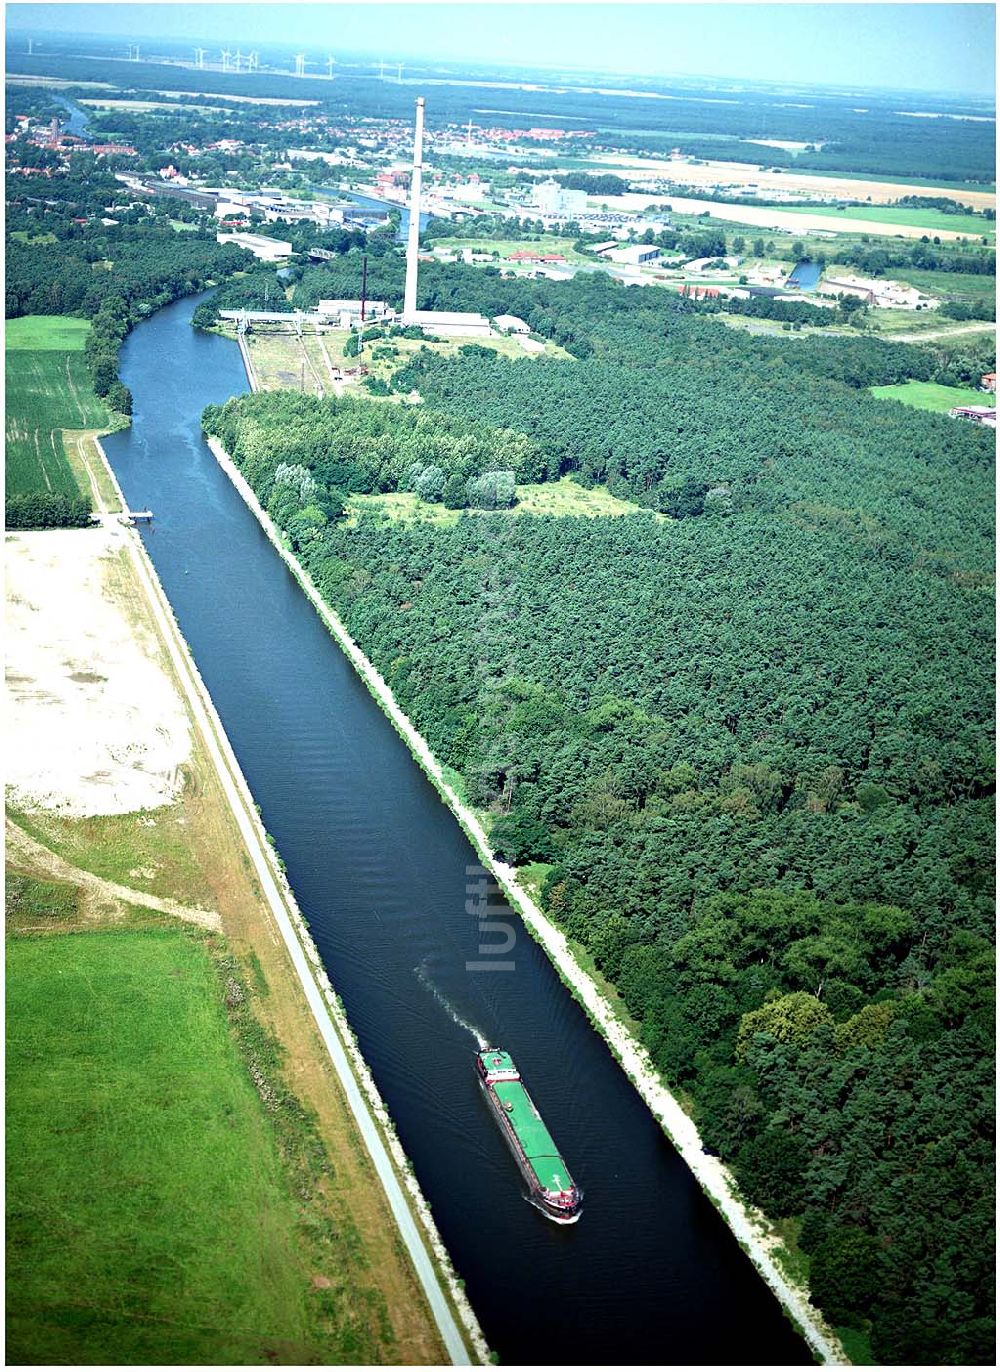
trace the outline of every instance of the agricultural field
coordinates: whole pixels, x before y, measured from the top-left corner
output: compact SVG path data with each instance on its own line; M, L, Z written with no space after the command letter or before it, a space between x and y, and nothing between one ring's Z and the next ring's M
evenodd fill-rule
M87 321L58 317L30 316L8 322L6 332L6 406L5 410L6 486L8 494L26 494L43 491L73 496L90 494L89 487L79 485L64 447L62 429L99 430L110 426L110 414L94 394L82 351L89 325Z
M226 1014L225 987L203 937L184 930L143 928L139 910L133 927L61 934L59 919L49 921L47 936L21 935L8 941L8 1131L16 1146L8 1153L8 1353L15 1362L71 1363L244 1362L261 1360L277 1336L281 1361L324 1361L324 1345L311 1328L305 1293L310 1283L296 1239L297 1208L282 1173L275 1136L240 1057Z
M842 210L833 206L790 206L797 214L829 218L832 213L849 227L854 221L862 225L869 222L922 228L930 235L943 231L950 233L965 233L971 238L985 237L991 242L995 242L995 224L978 215L970 214L945 214L939 210L877 205L847 206Z
M985 392L961 387L955 387L912 380L901 384L870 387L871 393L878 398L895 400L913 408L940 413L946 413L955 406L972 405L990 405L994 398Z
M32 315L8 320L5 326L5 346L7 350L30 350L83 351L90 326L89 321L65 316Z
M976 303L995 300L997 287L996 277L991 275L921 270L913 268L892 268L891 278L909 283L927 294L944 299L950 299L966 303Z

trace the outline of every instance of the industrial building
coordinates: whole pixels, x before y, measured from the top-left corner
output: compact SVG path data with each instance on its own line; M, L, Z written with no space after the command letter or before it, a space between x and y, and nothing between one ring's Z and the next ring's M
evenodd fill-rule
M394 318L394 313L385 301L335 300L320 300L316 307L317 314L327 323L336 322L337 328L348 329L358 327L362 322L362 312L365 324L382 322Z
M587 196L585 191L565 189L555 179L550 178L535 185L532 194L532 204L543 217L571 219L576 219L587 211Z
M421 310L415 310L408 314L404 314L402 322L406 325L418 325L430 333L444 337L455 337L486 338L494 336L489 321L484 315L470 312L456 312Z
M219 244L230 243L248 250L261 260L270 262L282 260L291 256L293 251L291 243L256 234L246 232L219 233L215 236Z
M660 256L660 249L654 245L642 244L631 244L626 246L614 248L606 251L605 256L622 265L639 268L651 266L659 262Z
M519 317L507 314L496 316L494 322L497 328L504 334L516 334L521 335L530 333L529 325Z
M402 322L404 326L417 325L434 334L442 336L491 337L492 331L489 322L484 316L473 313L418 310L416 306L420 254L419 244L423 158L423 134L425 99L419 96L416 101L416 113L413 164L411 173L409 217Z

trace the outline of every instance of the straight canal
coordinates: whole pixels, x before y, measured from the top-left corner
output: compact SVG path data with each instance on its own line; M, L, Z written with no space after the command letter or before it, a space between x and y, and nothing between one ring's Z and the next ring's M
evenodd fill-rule
M467 906L477 873L475 852L316 614L201 438L200 411L248 388L236 344L189 326L197 298L167 307L135 329L123 348L122 374L134 397L133 427L103 441L131 508L152 508L156 522L142 536L279 851L306 919L491 1346L506 1364L804 1364L809 1352L517 915L491 912L514 928L513 971L469 971L465 964L480 961L480 929ZM511 1051L586 1200L577 1225L556 1227L525 1202L522 1180L479 1091L472 1066L477 1034Z

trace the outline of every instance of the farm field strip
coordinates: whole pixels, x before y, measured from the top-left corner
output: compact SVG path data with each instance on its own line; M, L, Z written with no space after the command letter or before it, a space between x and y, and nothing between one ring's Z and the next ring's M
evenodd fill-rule
M992 242L995 238L995 225L988 220L973 215L947 214L939 210L909 207L881 206L854 206L839 210L831 206L791 206L798 214L829 217L831 212L849 224L852 220L870 228L871 224L879 222L920 228L931 234L955 231L974 239L985 236Z
M38 491L90 497L90 482L80 483L65 450L62 430L97 431L108 427L109 413L94 394L82 350L86 330L60 329L50 321L30 318L13 322L23 327L7 331L5 436L7 492L11 494L27 494ZM65 348L66 338L80 340L73 348ZM58 321L72 325L78 321Z
M652 205L666 203L678 214L698 216L707 214L711 218L753 226L760 229L808 233L811 229L822 229L830 233L857 232L857 227L846 223L846 214L839 212L832 206L826 211L816 208L799 210L793 206L781 208L769 206L733 205L707 200L680 197L664 192L650 194L630 193L608 199L607 203L626 210L642 210ZM926 229L918 225L890 222L883 218L864 222L864 232L875 235L918 239L925 235ZM943 241L953 241L970 237L968 233L951 230L937 230L935 235Z
M629 174L630 179L669 179L675 182L689 184L694 188L722 184L735 189L753 184L763 192L774 190L793 190L842 198L870 199L875 204L889 204L906 195L927 195L928 185L902 181L887 181L791 170L775 172L756 164L709 161L698 165L639 155L607 153L598 158L602 169ZM968 189L956 184L951 190L954 198L973 209L996 208L996 189Z

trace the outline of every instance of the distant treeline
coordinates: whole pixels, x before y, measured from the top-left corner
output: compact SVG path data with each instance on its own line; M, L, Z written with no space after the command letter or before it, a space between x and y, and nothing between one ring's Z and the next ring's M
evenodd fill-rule
M706 159L734 160L820 170L992 183L995 175L995 130L992 123L955 119L913 119L897 112L892 98L868 93L863 113L852 107L853 96L810 92L808 109L799 108L779 94L744 89L738 102L705 101L699 92L654 81L650 87L673 98L664 102L564 88L552 91L510 88L504 91L505 110L488 115L489 123L515 130L543 126L592 132L590 140L574 140L573 147L612 147L634 152L663 153L678 145L685 152ZM332 88L328 80L263 73L251 77L148 64L128 69L127 86L137 92L170 89L193 93L316 99L318 107L336 117L354 118L360 109L379 113L380 117L413 120L412 89L369 76L342 73ZM11 69L120 86L123 80L122 63L91 58L34 54L30 60L10 52ZM481 88L438 85L428 110L428 127L483 122ZM798 155L753 140L794 140L814 144ZM539 94L544 98L545 114L538 113ZM947 112L952 106L938 102L933 108Z

